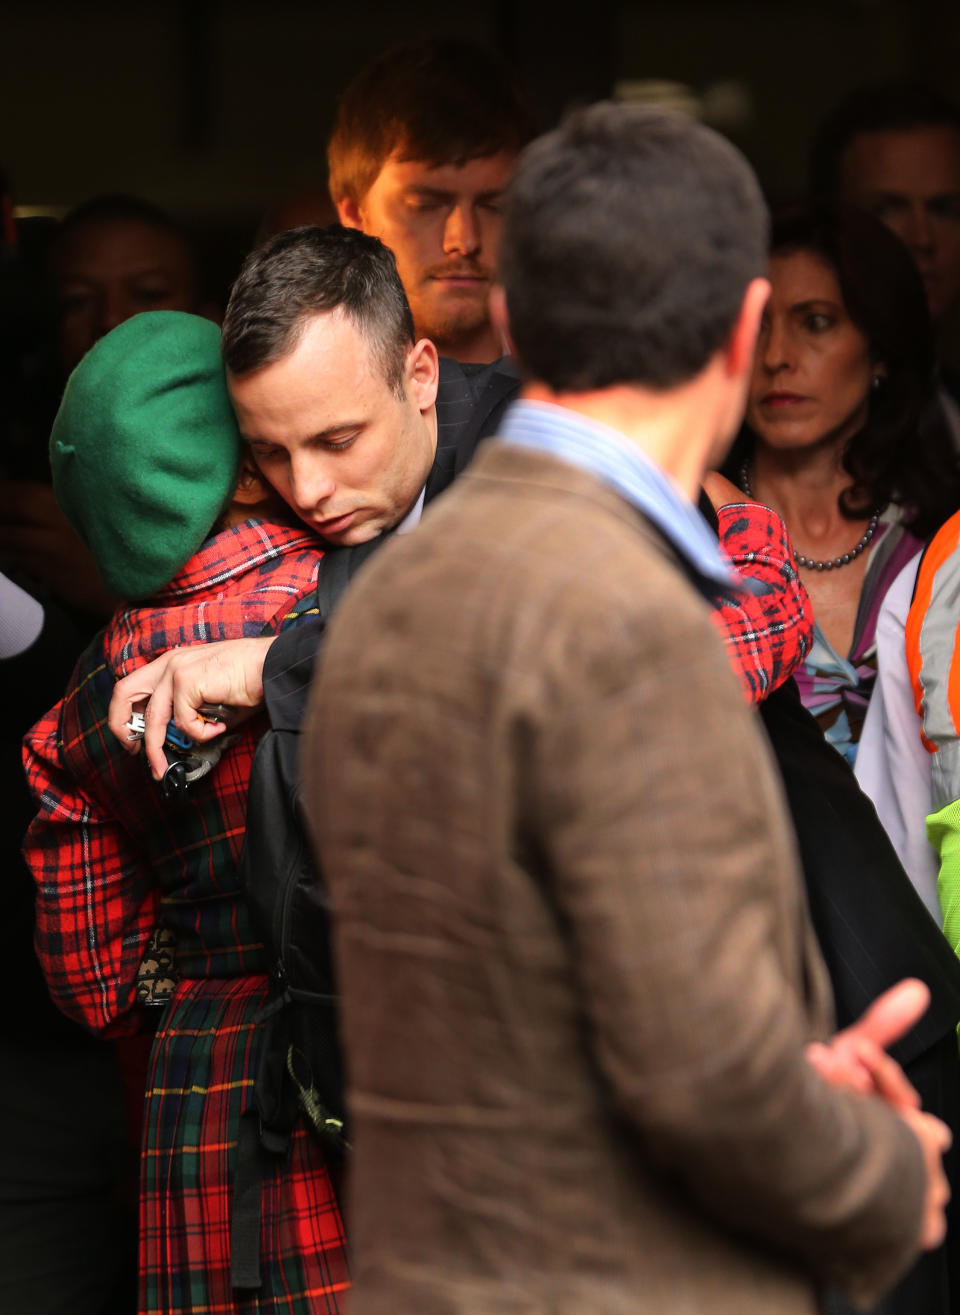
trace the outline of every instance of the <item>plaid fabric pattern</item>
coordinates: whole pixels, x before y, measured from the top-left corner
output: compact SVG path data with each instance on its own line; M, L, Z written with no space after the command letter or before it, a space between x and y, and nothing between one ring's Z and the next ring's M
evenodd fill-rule
M164 1315L178 1311L222 1315L246 1312L283 1312L290 1315L335 1315L349 1283L343 1226L317 1140L302 1126L295 1131L289 1162L272 1170L263 1185L261 1244L262 1289L256 1294L235 1294L230 1285L230 1227L232 1190L240 1116L252 1103L257 1057L255 1017L267 997L266 978L253 976L231 980L212 980L183 984L155 1045L148 1081L142 1169L139 1308L142 1315Z
M316 590L299 600L274 623L272 628L279 633L287 630L304 620L319 614Z
M720 507L718 514L720 544L741 576L753 582L751 591L719 592L712 618L722 636L747 703L759 703L791 676L810 651L813 634L813 617L811 603L794 565L792 548L783 519L771 509L758 503L748 502Z
M37 883L37 949L54 999L67 1014L96 1031L115 1036L135 1029L136 971L157 924L171 929L177 942L177 970L181 977L225 976L264 969L260 948L239 893L235 872L243 840L250 762L264 722L251 718L213 772L193 787L185 804L167 802L151 778L144 755L130 757L111 736L106 721L114 680L177 645L259 635L268 620L314 586L321 550L304 530L252 521L212 537L165 590L145 605L120 611L81 658L64 699L25 738L25 766L40 811L27 834L24 851Z
M158 924L174 934L178 981L154 1044L146 1102L141 1191L141 1312L274 1310L330 1313L347 1281L342 1225L318 1148L306 1132L296 1139L292 1163L264 1185L262 1241L264 1288L258 1298L235 1301L229 1283L229 1209L239 1117L248 1101L257 1057L253 1019L266 993L262 948L250 924L237 880L250 767L263 719L247 721L214 770L179 801L165 801L141 754L131 758L112 737L105 721L115 680L174 646L260 635L266 625L314 588L322 550L304 529L250 520L209 540L170 585L146 604L121 610L81 658L64 699L26 736L24 764L40 808L23 848L37 882L37 948L53 996L65 1011L94 1030L113 1036L138 1031L137 970Z

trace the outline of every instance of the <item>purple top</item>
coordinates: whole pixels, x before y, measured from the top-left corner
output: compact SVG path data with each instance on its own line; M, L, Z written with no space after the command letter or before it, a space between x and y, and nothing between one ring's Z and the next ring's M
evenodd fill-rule
M814 620L814 642L808 657L794 672L803 704L818 720L828 740L853 766L863 720L876 675L876 625L880 607L888 590L906 563L922 549L924 542L901 524L901 508L892 504L882 513L869 555L850 651L846 657L838 655Z

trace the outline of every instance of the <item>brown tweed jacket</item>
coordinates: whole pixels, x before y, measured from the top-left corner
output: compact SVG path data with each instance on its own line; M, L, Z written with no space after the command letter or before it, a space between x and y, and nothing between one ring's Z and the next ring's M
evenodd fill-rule
M830 1029L829 988L807 917L790 830L769 758L699 597L663 539L627 503L591 476L543 454L492 444L412 535L387 546L360 572L334 620L311 701L305 757L305 808L332 898L355 1144L349 1211L356 1263L351 1315L810 1315L823 1282L866 1301L900 1274L913 1256L923 1184L918 1145L882 1104L827 1088L803 1060L803 1042Z

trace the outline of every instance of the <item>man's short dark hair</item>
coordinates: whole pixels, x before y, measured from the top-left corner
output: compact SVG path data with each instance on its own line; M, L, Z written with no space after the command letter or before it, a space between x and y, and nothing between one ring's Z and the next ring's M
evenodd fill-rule
M315 314L342 309L367 342L391 389L402 396L405 360L414 339L413 321L392 253L374 237L335 225L328 227L301 227L274 236L248 255L233 287L223 321L222 354L226 368L240 376L270 364L293 351L305 326Z
M516 353L526 374L558 391L594 390L625 382L662 390L694 377L726 341L736 321L748 283L766 271L768 214L753 172L735 147L712 131L676 115L641 107L600 103L571 114L560 127L526 148L507 193L500 259Z
M894 82L868 85L855 90L841 101L819 129L811 155L810 192L814 199L829 199L838 195L841 189L842 158L847 148L854 139L865 133L902 131L947 126L960 133L960 107L947 96L925 84L913 82Z
M403 159L421 161L430 166L457 165L505 151L518 152L531 138L535 130L532 112L523 91L506 63L491 50L463 40L426 38L394 47L358 73L342 94L328 149L330 190L335 203L345 198L360 204L391 153L400 150Z

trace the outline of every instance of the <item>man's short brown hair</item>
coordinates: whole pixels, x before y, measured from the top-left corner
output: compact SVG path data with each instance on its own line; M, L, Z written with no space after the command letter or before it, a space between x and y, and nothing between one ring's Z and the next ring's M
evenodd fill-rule
M536 132L531 108L513 73L500 57L483 47L460 39L421 39L392 48L358 73L342 94L328 149L330 191L335 202L348 199L360 204L389 156L400 149L403 159L421 161L431 166L462 165L471 159L491 156L502 151L519 151Z
M404 396L404 369L408 352L414 341L414 324L392 253L376 238L334 224L327 228L306 226L274 235L248 255L234 284L223 321L220 352L228 372L240 376L259 370L294 351L307 325L318 314L338 310L343 312L367 341L388 385L398 397Z

